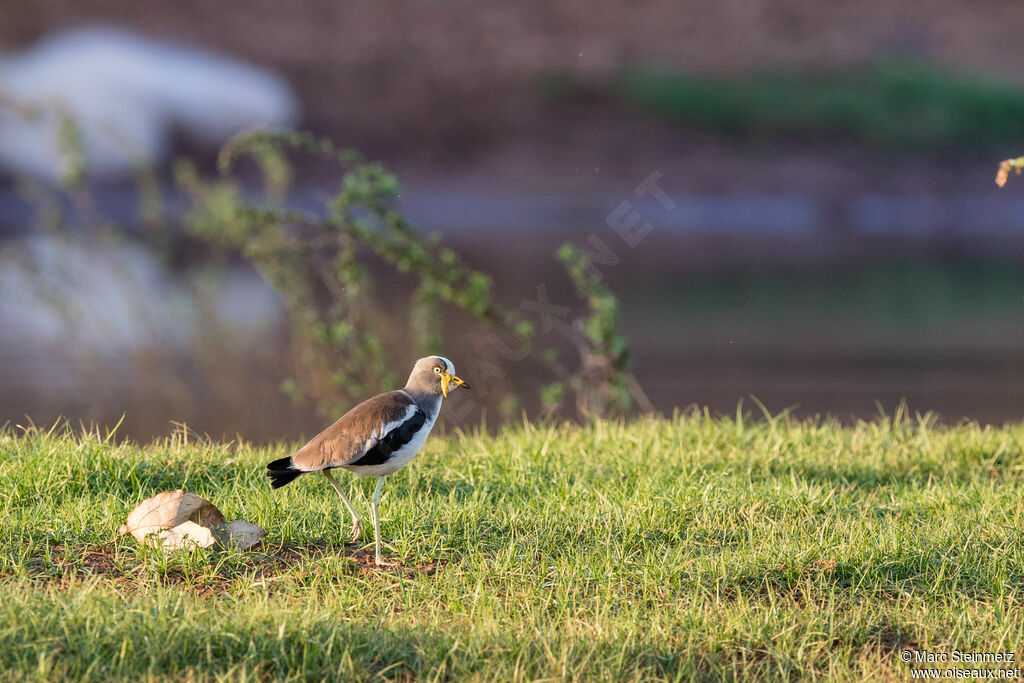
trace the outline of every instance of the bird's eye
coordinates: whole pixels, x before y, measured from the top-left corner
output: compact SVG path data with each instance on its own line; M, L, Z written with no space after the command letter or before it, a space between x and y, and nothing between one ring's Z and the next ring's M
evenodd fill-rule
M440 367L435 367L434 370L435 374L441 374L441 370Z

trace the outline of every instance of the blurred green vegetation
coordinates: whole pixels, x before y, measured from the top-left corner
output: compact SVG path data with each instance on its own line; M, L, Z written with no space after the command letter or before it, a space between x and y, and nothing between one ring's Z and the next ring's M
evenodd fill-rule
M664 68L638 67L625 71L614 81L586 85L568 72L543 75L539 85L543 96L552 101L568 101L588 94L608 97L630 109L652 113L667 120L724 135L746 138L840 140L895 150L934 149L948 147L994 149L1019 142L1024 136L1024 87L982 75L956 72L909 60L891 59L839 69L792 70L775 69L737 76L710 76L684 73Z
M329 139L304 132L242 131L221 148L216 172L203 171L192 159L179 158L173 168L174 188L182 193L181 201L167 202L155 168L140 161L134 175L139 205L139 226L103 218L96 209L81 130L74 119L58 109L60 124L58 146L66 161L59 186L42 191L45 200L54 206L47 224L54 238L87 242L96 234L112 241L132 241L168 264L187 248L194 250L191 265L217 272L233 260L243 259L259 273L277 294L286 312L283 391L297 402L308 402L326 418L336 416L364 397L394 388L403 379L408 358L444 352L449 314L460 315L458 328L464 337L473 337L479 354L498 354L506 362L530 361L547 371L549 383L539 391L546 415L563 409L571 391L578 418L621 416L631 411L634 394L643 412L654 412L628 367L628 341L618 332L617 299L596 277L589 255L568 245L556 253L587 306L584 316L567 325L566 341L579 353L579 362L572 369L559 360L557 348L539 345L533 324L517 306L500 303L492 294L492 276L469 265L458 252L442 244L441 234L423 234L395 208L400 192L399 180L379 163L366 162L357 150L339 148ZM287 199L296 181L295 154L330 162L338 172L337 191L312 211L289 208ZM500 404L504 417L511 417L520 404L520 396L508 390ZM220 319L204 308L203 330L220 326ZM255 171L263 187L252 193L246 186Z
M378 164L365 162L355 150L339 150L330 140L305 133L277 133L253 130L237 136L221 150L218 176L206 178L187 160L177 163L175 178L192 203L184 219L190 233L218 249L242 256L267 279L283 302L289 317L289 341L297 375L282 387L297 400L309 399L327 416L336 415L365 395L393 388L402 377L394 372L412 344L415 355L438 353L444 348L445 308L463 313L470 326L462 326L463 334L510 334L525 352L506 353L506 361L518 355L542 364L553 382L542 393L546 412L561 409L566 386L573 390L577 416L586 418L628 413L634 394L645 413L654 411L628 369L628 342L617 330L616 297L595 278L589 256L568 245L557 253L589 309L578 325L585 333L570 338L579 355L579 367L569 372L557 358L557 350L538 346L533 325L518 309L500 303L492 296L492 276L469 266L457 252L442 245L440 235L424 235L393 206L400 192L397 178ZM338 163L341 173L339 191L325 206L325 215L286 208L284 201L295 175L288 153L303 152ZM264 192L256 202L246 199L235 167L244 157L253 161L263 174ZM396 281L406 275L415 285L407 310L403 311ZM375 277L369 263L375 259L391 272L390 282Z

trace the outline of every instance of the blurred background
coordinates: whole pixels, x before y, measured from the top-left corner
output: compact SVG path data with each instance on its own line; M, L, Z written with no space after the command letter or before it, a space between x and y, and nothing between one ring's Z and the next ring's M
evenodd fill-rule
M395 209L493 281L492 297L533 325L537 348L561 350L568 389L594 358L575 351L568 329L588 305L553 254L566 241L590 255L592 275L618 298L618 332L629 341L633 409L697 406L728 415L757 398L769 411L855 420L893 412L904 398L911 412L935 411L945 419L998 423L1024 416L1024 179L999 190L993 181L998 160L1024 153L1024 5L1008 0L968 3L939 0L860 4L754 0L710 3L457 0L211 3L194 0L43 0L0 7L0 422L45 424L59 417L111 426L124 415L121 434L143 439L166 434L182 421L197 432L265 441L310 436L335 417L301 376L294 307L241 243L222 250L188 230L188 177L216 177L218 148L236 132L258 126L309 131L378 161L399 180ZM475 425L558 409L549 366L523 357L458 310L440 311L440 349L481 392L454 397L447 425ZM403 380L425 338L403 312L417 287L408 275L370 255L364 259L375 296L361 316L374 316L395 375ZM295 156L283 205L326 215L343 173L314 154ZM234 191L260 202L259 173L242 168Z

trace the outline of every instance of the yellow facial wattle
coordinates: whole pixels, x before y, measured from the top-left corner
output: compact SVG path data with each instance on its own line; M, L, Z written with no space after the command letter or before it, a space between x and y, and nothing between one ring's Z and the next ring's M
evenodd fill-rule
M457 387L462 387L466 389L471 389L470 385L460 378L443 371L441 379L441 384L443 397L447 398L449 385L453 384Z

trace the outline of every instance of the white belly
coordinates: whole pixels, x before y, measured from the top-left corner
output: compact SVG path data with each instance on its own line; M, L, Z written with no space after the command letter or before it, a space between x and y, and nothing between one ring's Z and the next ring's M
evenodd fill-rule
M437 412L434 416L427 419L421 428L406 445L392 453L387 462L378 465L358 466L348 466L343 468L360 477L383 476L390 475L408 463L422 448L436 420Z

